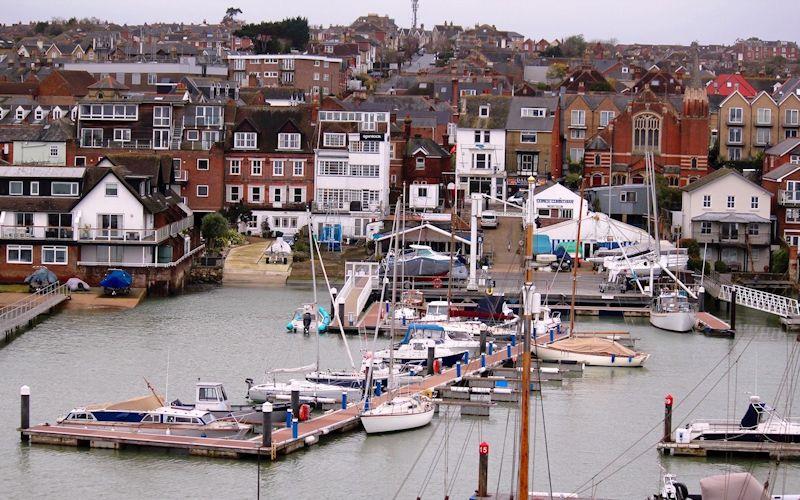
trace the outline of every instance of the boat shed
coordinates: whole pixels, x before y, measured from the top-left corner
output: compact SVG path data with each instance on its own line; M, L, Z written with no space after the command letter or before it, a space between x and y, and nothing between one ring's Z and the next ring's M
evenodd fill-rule
M652 238L647 231L616 220L603 213L597 212L590 212L580 221L581 241L581 256L586 257L593 255L594 251L599 248L611 248L651 242ZM544 235L549 237L552 249L554 252L563 242L574 248L578 229L578 219L573 219L535 230L535 235Z
M407 228L398 232L402 245L403 239L406 247L411 244L420 244L430 246L433 250L443 252L450 253L450 247L451 235L450 231L444 229L429 223L423 223L423 224ZM376 255L384 255L389 249L390 242L394 233L390 231L388 232L375 234L373 237L376 247L375 249ZM469 253L469 247L471 243L468 237L468 232L461 236L458 231L452 236L455 247L455 252L463 255Z

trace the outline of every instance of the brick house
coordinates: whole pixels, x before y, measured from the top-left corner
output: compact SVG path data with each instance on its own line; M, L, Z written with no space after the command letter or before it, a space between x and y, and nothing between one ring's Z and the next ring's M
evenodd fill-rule
M584 175L588 177L591 186L613 185L630 183L639 184L644 182L644 153L650 151L654 153L656 171L666 177L669 185L677 187L684 186L704 176L708 171L707 159L709 146L708 125L708 97L702 89L692 87L686 90L683 96L664 98L647 89L636 95L622 114L587 142L586 149Z
M628 96L609 94L580 94L576 95L566 95L561 98L561 115L560 124L563 147L562 164L566 167L568 162L579 163L583 160L586 146L586 139L605 128L626 109L632 98Z
M406 123L406 138L403 156L403 180L409 187L409 208L414 209L435 209L442 206L447 193L448 180L442 174L451 171L451 156L446 146L438 144L434 140L418 135L410 136L411 128L410 124Z
M510 195L522 187L527 187L528 176L535 175L542 179L561 177L561 146L559 125L560 117L559 97L513 97L511 102L506 124L506 168Z
M314 196L314 151L316 140L312 123L312 109L308 106L294 106L282 108L241 107L237 109L235 123L226 141L224 179L226 204L242 202L253 211L255 218L250 224L249 230L257 234L264 228L292 234L307 223L306 212Z
M254 86L268 87L285 86L303 89L307 95L338 95L344 91L347 78L347 73L342 60L339 58L308 54L262 54L258 55L244 54L228 54L229 77L243 87Z
M796 247L800 246L800 139L791 139L783 142L795 142L794 148L785 147L786 153L783 157L793 158L794 161L788 161L772 168L762 176L762 186L772 194L772 212L775 217L776 235L790 245ZM780 148L780 144L771 149Z

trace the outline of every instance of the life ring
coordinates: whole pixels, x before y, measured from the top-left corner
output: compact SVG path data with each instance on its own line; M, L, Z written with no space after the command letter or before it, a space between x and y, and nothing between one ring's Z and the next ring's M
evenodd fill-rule
M300 406L299 413L299 421L306 421L309 419L310 413L310 406L307 404L303 404Z
M433 286L438 289L442 287L442 282L441 278L437 277L433 279Z

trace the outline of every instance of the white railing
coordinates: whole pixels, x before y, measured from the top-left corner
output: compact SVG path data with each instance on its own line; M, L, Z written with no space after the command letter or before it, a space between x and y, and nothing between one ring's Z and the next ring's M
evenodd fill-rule
M345 267L345 279L356 276L367 276L371 278L371 286L374 290L380 287L380 264L376 262L346 262Z
M726 284L720 284L719 291L719 299L727 302L731 302L731 292L736 290L736 304L772 314L782 317L791 317L800 315L800 303L795 299L738 285Z
M107 262L85 261L78 261L77 266L98 267L107 267L122 268L126 267L131 268L169 268L174 267L191 257L195 255L200 251L205 248L205 245L201 244L175 261L166 263L125 262Z
M0 323L4 328L8 325L12 325L17 319L21 318L40 306L47 303L53 297L59 295L70 296L70 291L66 284L55 283L40 289L34 293L16 302L0 308Z
M188 171L186 170L176 170L175 173L175 182L188 182Z
M4 225L0 227L0 238L7 239L42 239L65 240L69 241L74 239L74 232L71 227L55 226L12 226Z
M779 190L779 202L782 204L800 204L800 191L788 190Z

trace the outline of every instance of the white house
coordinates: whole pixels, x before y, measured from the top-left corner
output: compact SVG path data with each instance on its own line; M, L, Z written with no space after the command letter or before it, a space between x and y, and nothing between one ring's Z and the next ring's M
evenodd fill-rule
M462 112L460 116L456 133L456 163L457 187L463 194L463 199L468 199L471 193L482 193L504 200L506 193L506 172L505 168L506 138L505 127L512 97L500 96L482 95L463 98Z
M581 216L585 217L589 211L589 203L584 199L581 212L580 195L570 190L559 183L548 183L534 188L534 205L539 222L543 226L549 225L566 220L576 220Z
M744 178L738 171L722 168L682 188L682 209L673 217L673 230L684 238L693 238L703 247L708 246L706 261L722 261L734 270L758 272L768 269L770 260L769 249L770 240L771 192Z
M389 207L390 155L390 131L389 112L320 111L318 121L319 143L315 153L315 172L314 179L315 193L314 209L317 228L322 239L333 234L337 238L366 238L366 224L380 220Z

